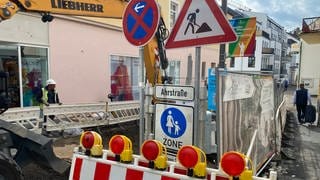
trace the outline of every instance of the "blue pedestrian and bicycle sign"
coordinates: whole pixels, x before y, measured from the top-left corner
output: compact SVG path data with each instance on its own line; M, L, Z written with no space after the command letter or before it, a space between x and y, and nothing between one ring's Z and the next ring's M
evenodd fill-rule
M138 46L142 46L149 42L153 37L158 27L160 17L159 8L157 4L154 0L131 0L128 4L125 10L122 23L123 23L123 31L126 38L132 45Z

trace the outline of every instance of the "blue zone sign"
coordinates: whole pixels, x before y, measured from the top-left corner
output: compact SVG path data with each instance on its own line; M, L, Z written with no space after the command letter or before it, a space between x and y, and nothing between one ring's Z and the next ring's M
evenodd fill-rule
M155 139L163 143L163 144L167 149L168 155L175 157L176 152L184 145L193 145L193 115L194 111L192 106L186 106L171 104L161 104L157 103L156 106L155 130Z
M131 0L128 4L125 11L123 18L123 31L126 38L132 45L138 46L142 46L149 42L153 37L158 27L160 16L159 9L157 3L153 0Z
M161 127L164 133L168 136L172 138L178 138L182 136L185 132L187 123L184 115L179 109L175 108L171 107L173 108L169 108L164 111L161 116Z

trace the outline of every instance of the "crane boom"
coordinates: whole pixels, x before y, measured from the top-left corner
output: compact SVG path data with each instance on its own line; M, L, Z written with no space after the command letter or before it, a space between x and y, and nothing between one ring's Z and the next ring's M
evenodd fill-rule
M3 19L8 19L12 17L18 10L28 12L32 12L49 13L66 15L89 16L96 17L115 18L122 19L123 12L126 6L127 2L126 0L0 0L0 6L2 10L0 13L0 17Z

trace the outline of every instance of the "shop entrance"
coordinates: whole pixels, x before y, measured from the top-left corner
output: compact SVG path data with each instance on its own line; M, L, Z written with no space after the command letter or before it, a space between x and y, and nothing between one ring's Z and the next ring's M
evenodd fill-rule
M0 72L6 72L9 74L8 81L8 89L9 103L9 107L19 107L21 106L20 101L20 88L19 83L20 79L19 79L18 52L18 47L19 46L6 44L7 45L0 44ZM3 93L5 92L0 92Z
M0 72L6 72L9 74L8 81L8 85L9 107L21 107L36 106L38 105L37 96L41 90L41 88L45 86L45 82L48 78L48 48L44 47L40 47L28 46L0 42Z

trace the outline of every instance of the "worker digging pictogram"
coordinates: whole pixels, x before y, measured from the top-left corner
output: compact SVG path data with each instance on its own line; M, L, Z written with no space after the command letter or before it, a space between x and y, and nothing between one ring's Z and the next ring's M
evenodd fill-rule
M201 1L195 0L186 0L181 10L178 18L169 36L165 46L167 48L174 48L200 45L217 43L230 42L237 40L237 36L228 22L228 21L219 7L215 1L205 0Z
M196 33L200 33L212 31L212 27L211 29L208 24L206 22L202 23L202 25L201 26L197 24L196 19L197 21L197 14L201 13L199 9L196 9L195 12L189 13L187 17L188 22L189 20L187 27L184 32L184 36L185 35L189 32L188 31L190 27L191 29L192 34Z

